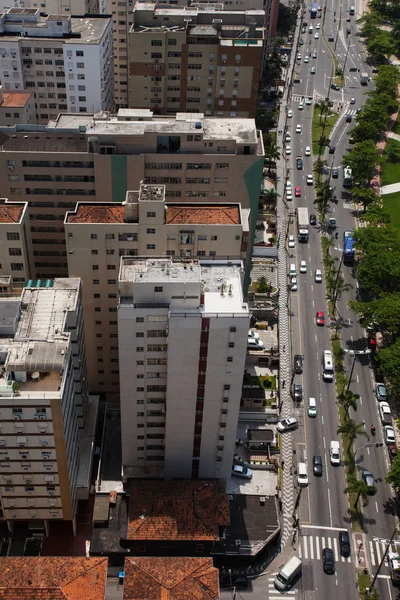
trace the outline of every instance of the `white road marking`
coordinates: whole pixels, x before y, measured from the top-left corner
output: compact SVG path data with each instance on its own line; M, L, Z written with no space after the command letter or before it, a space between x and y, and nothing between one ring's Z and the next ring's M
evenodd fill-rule
M362 398L360 395L359 401L362 406Z
M334 552L335 560L337 561L339 560L339 556L337 539L335 538L333 538Z
M330 492L328 488L328 502L329 508L330 522L330 526L332 526L332 512L331 505Z
M368 456L370 454L370 450L368 446L367 448L367 450Z
M353 338L352 334L350 337L350 338L352 342L354 341Z
M358 384L359 382L359 377L357 373L356 378Z
M375 566L376 562L375 561L374 547L372 542L370 541L369 540L370 554L372 566Z
M320 560L320 550L318 540L319 542L319 537L316 537L316 550L317 560Z
M326 448L326 440L324 436L323 438L323 442L325 450Z
M315 333L315 340L317 343L317 335Z
M376 543L375 546L377 558L377 563L380 564L381 560L381 555L379 543Z
M315 529L331 531L342 531L343 527L323 526L307 524L303 524L301 525L302 529ZM324 538L322 538L324 544Z
M324 425L324 416L322 415L321 417L322 425Z
M314 554L313 539L312 537L308 538L310 539L310 559L314 560Z
M377 514L379 511L377 500L375 503Z
M308 559L308 551L307 542L306 538L303 538L303 544L304 558L307 559Z

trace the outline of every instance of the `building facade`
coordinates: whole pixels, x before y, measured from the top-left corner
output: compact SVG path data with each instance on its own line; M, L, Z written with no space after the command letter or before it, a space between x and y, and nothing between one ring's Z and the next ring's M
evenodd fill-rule
M248 229L249 209L241 209L240 204L196 203L167 203L165 197L165 185L141 185L139 192L128 192L125 204L107 203L79 203L75 210L67 213L65 223L66 245L69 277L78 277L82 279L85 335L88 350L87 355L89 390L93 393L119 394L118 332L117 328L118 282L117 278L121 256L164 256L200 257L212 259L242 259L247 265Z
M61 112L78 113L93 113L98 111L114 109L113 45L112 22L108 16L84 17L71 17L65 14L42 17L38 9L12 8L0 16L0 78L5 91L34 91L37 106L36 115L38 121L46 123L51 119L56 119Z
M8 126L12 126L16 124L37 124L35 102L33 92L4 92L3 88L0 84L0 127Z
M133 9L133 24L129 32L128 51L129 85L129 106L140 108L150 108L159 114L182 112L204 113L209 116L228 117L255 117L257 100L263 64L265 33L264 25L265 15L264 10L232 11L215 7L177 7L138 2Z
M27 231L29 227L28 203L20 202L10 202L5 199L0 199L0 276L10 276L15 286L22 287L30 277L30 265L28 248L27 243Z
M32 279L67 276L68 268L65 243L64 222L66 211L75 209L76 202L124 202L127 190L138 190L141 182L166 186L166 201L240 203L243 209L251 208L249 241L252 246L263 174L264 152L262 137L252 119L221 119L181 114L171 117L153 117L151 111L120 110L116 117L62 115L52 127L34 126L8 131L0 149L0 194L12 201L29 201L30 228L28 243Z
M121 257L120 281L118 313L123 477L155 477L192 479L228 477L231 473L249 326L249 312L247 304L243 301L241 261L201 261L190 259Z

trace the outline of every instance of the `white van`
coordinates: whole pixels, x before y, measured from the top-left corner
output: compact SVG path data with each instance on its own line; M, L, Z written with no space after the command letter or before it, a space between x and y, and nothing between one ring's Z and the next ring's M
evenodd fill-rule
M302 571L302 561L296 556L292 556L287 562L280 570L276 577L274 581L274 585L277 590L284 591L290 589L295 582L300 576Z
M312 34L313 32L313 27L311 24L309 27L309 33Z
M290 263L289 275L290 277L294 277L297 276L296 266L293 262L291 265Z
M329 381L327 382L333 381L334 377L334 372L332 352L329 350L325 350L323 353L323 377L324 381Z
M307 467L306 463L302 462L298 464L298 482L299 486L305 487L308 486L308 474Z

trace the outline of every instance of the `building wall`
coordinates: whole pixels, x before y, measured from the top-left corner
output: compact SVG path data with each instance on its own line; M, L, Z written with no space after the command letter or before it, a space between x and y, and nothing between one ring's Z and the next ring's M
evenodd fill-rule
M30 266L26 236L26 229L29 222L27 218L27 211L25 208L21 221L18 223L9 222L0 224L0 275L11 275L15 284L22 284L30 278ZM0 200L0 204L5 201Z
M133 20L133 12L134 0L117 1L113 0L106 0L106 7L104 13L112 15L113 27L114 67L114 71L115 103L118 108L128 107L128 32Z
M8 106L0 105L0 127L7 126L12 126L16 124L36 124L36 110L34 98L33 93L24 106Z

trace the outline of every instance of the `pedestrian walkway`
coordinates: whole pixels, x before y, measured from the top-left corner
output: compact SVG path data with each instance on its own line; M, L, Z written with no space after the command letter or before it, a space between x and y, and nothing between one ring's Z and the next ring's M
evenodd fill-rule
M268 579L268 593L265 597L266 600L282 600L283 594L277 590L274 585L274 580L277 573L275 573L270 577ZM296 589L292 589L284 592L284 597L294 598L296 595Z
M391 194L400 191L400 181L398 182L393 184L389 184L381 187L380 190L381 195ZM399 172L399 176L400 178L400 174Z
M360 568L368 568L369 566L368 562L368 558L366 550L366 538L363 533L358 533L353 534L353 545L356 550L356 555L357 563Z
M372 567L378 567L382 559L387 547L387 540L375 540L373 541L369 541L369 546L370 558ZM388 561L386 555L384 562L384 566L388 567Z
M352 563L351 557L344 557L340 555L338 540L337 535L336 537L322 536L301 536L298 550L299 558L306 560L321 560L322 550L327 547L333 549L335 560L337 562L345 562Z
M388 135L388 137L393 139L397 141L400 141L400 135L396 134L397 133L390 132Z

